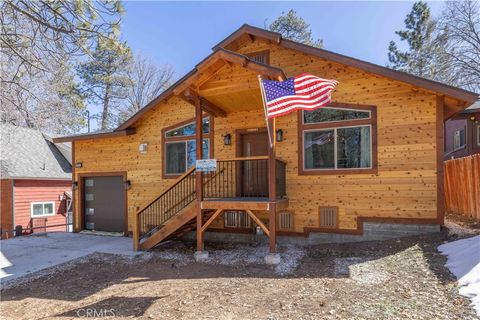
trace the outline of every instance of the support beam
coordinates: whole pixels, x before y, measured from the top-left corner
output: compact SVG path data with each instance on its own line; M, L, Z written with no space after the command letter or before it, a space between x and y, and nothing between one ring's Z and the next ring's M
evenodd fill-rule
M195 177L196 203L197 216L196 221L197 226L196 230L197 246L197 251L203 251L204 246L203 235L201 231L203 220L203 215L201 205L203 198L203 193L202 172L196 170ZM196 159L202 159L203 157L202 153L203 149L202 146L203 140L202 119L203 121L202 112L202 108L199 100L197 99L195 107L196 134Z
M275 118L268 119L267 125L269 126L270 142L272 143L269 145L268 152L268 181L269 199L271 203L269 210L269 228L270 232L269 239L269 243L270 253L276 253L276 150L275 127Z
M266 235L270 237L270 233L268 229L258 217L250 210L246 210L246 212L256 224L260 226Z
M187 88L183 93L178 96L190 104L197 106L195 105L200 104L202 108L202 110L216 117L226 117L226 112L222 109L211 102L204 98L199 96L196 92L189 88Z
M206 223L202 226L200 231L203 233L214 220L225 210L222 209L218 209L209 219Z

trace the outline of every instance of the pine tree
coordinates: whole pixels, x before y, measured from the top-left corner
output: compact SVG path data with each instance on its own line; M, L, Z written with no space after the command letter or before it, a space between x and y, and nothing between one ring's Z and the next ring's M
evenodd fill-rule
M127 95L129 79L127 74L128 69L131 65L132 56L131 51L127 44L119 41L116 37L113 36L107 39L99 39L97 46L92 55L91 60L82 63L77 67L77 71L82 81L83 92L91 103L95 103L101 106L102 110L98 116L100 124L100 128L103 130L118 124L117 113Z
M451 84L455 81L448 73L449 65L449 61L445 59L444 53L448 35L445 31L437 28L437 23L431 16L429 7L426 3L421 1L414 3L412 10L404 20L406 29L394 32L399 36L401 41L405 41L408 46L407 51L401 51L395 42L391 41L389 45L388 59L390 63L389 67L398 70L406 72L422 77Z
M297 15L296 11L290 10L285 14L284 12L270 24L267 28L268 30L280 33L283 37L294 41L302 43L319 48L323 46L323 41L320 39L313 39L311 30L310 25L302 18Z

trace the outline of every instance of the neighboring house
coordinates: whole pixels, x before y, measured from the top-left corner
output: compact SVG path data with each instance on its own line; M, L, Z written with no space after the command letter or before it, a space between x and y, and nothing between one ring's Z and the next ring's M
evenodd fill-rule
M465 109L478 99L477 94L285 39L280 34L244 25L213 48L213 53L200 62L195 68L123 124L110 132L56 138L57 142L72 141L74 170L74 232L86 229L132 233L135 249L149 249L164 239L197 229L197 249L202 252L204 239L252 240L252 233L262 233L268 236L272 254L278 241L311 243L379 239L437 230L444 220L443 179L443 121L457 112ZM270 146L257 76L281 81L304 72L339 81L331 105L311 112L297 112L268 121L274 144ZM203 173L194 167L203 150L203 158L218 159L211 172Z
M446 160L468 156L474 154L480 153L480 102L478 102L465 110L456 114L445 122L445 150L444 159Z
M66 144L56 144L47 136L37 130L19 127L2 123L0 127L1 148L0 152L1 180L0 194L1 200L1 232L2 238L13 236L12 230L20 226L24 229L23 233L51 231L65 231L67 227L48 227L67 223L67 209L71 202L71 147ZM39 229L27 230L32 227Z

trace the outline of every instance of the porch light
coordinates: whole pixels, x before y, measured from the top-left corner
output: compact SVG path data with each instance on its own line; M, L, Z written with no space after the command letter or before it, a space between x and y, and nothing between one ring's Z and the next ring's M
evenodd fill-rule
M283 140L283 130L281 129L277 129L276 132L276 141L278 142L282 142Z
M226 134L223 136L224 140L224 145L231 145L231 134L227 133L229 134Z
M125 190L130 190L131 188L131 182L130 180L126 180L125 182L124 180L124 184Z
M77 181L73 181L72 184L72 188L73 190L77 190L78 188L78 182Z

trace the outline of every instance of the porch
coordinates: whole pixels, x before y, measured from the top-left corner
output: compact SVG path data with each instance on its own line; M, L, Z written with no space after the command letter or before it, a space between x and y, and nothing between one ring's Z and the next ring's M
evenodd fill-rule
M209 172L202 172L193 167L177 179L174 184L157 198L137 213L137 220L134 232L134 249L148 249L168 238L185 230L196 230L197 251L202 252L204 247L203 234L212 222L227 210L243 210L254 223L260 227L269 238L270 253L276 253L276 212L289 206L286 191L286 163L276 157L275 120L271 118L266 122L262 116L265 128L257 128L260 138L251 140L245 152L236 152L236 157L224 159L217 159L215 171ZM257 62L245 56L224 50L219 50L198 65L194 71L173 90L173 94L195 107L194 129L195 146L203 145L206 137L212 140L215 136L210 132L205 133L203 128L205 113L213 118L229 118L230 114L241 112L252 112L257 115L263 108L258 82L259 77L277 80L286 79L282 70ZM201 148L195 148L195 159L208 159L213 154ZM259 212L268 212L268 222L257 217ZM243 127L236 127L232 124L232 130L253 131ZM254 153L255 148L263 151ZM264 147L258 146L264 142Z

